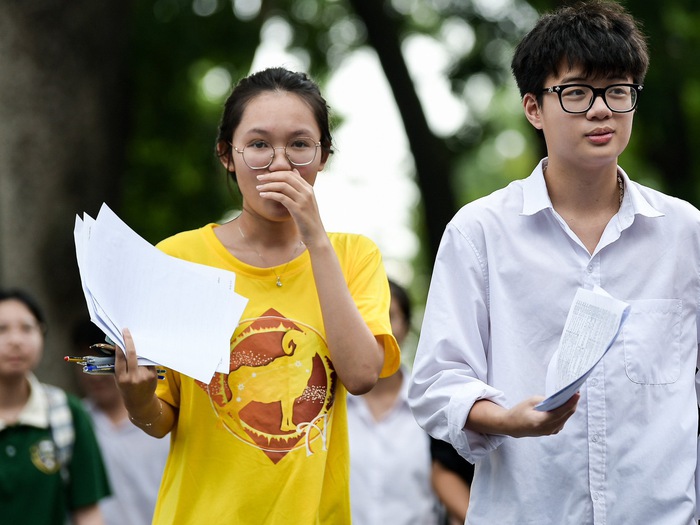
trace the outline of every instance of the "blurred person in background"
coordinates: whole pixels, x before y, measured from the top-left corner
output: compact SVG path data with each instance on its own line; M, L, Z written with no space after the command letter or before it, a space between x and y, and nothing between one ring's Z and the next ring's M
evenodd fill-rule
M77 398L56 387L41 383L33 373L42 358L47 328L44 316L37 302L22 289L0 290L0 523L10 525L66 525L104 525L98 502L111 492L99 448L88 416Z
M155 438L143 432L129 421L128 414L113 374L95 375L84 373L76 367L79 385L84 396L83 403L93 422L96 436L102 452L113 494L99 502L106 525L147 525L151 523L161 479L169 448L169 440ZM76 356L95 355L95 351L90 349L91 345L104 340L104 334L88 319L75 325L73 332L73 345Z
M438 502L431 486L431 462L429 437L416 423L407 402L407 383L410 373L403 365L397 372L388 377L379 379L375 387L366 394L358 396L348 396L348 412L350 443L351 475L350 480L353 525L434 525L438 523ZM393 333L400 347L410 332L411 316L411 302L406 290L390 279L390 320Z
M469 504L471 485L475 466L458 454L450 443L430 437L430 447L432 462L432 486L445 511L443 525L461 525L465 523L467 511Z

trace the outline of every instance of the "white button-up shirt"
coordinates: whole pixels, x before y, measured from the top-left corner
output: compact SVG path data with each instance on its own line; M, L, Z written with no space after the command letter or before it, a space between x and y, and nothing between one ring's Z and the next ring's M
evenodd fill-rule
M621 169L626 191L619 212L610 220L592 256L551 205L540 163L530 177L462 207L447 227L436 260L408 398L418 422L435 437L451 442L462 455L476 464L467 525L530 525L599 524L689 525L694 522L698 418L695 377L697 363L700 292L700 212L687 203L632 182ZM485 398L509 407L533 395L544 395L546 368L557 346L576 289L596 285L632 306L619 337L583 386L577 411L557 436L518 439L477 433L462 429L475 401Z
M348 395L348 417L351 469L350 482L353 525L436 525L438 521L438 501L431 486L431 461L429 436L415 421L407 402L408 372L402 368L404 379L400 393L392 409L378 422L374 419L366 402L362 396Z

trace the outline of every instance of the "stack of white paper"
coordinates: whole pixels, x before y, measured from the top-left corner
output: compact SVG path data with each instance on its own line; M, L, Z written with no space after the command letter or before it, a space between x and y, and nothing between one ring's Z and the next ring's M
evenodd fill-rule
M614 298L597 285L593 290L578 289L569 311L559 345L549 364L546 381L546 392L549 397L536 406L536 410L547 411L552 410L562 405L577 392L589 376L597 364L614 343L629 312L629 304Z
M107 205L103 204L96 219L84 214L82 219L76 215L74 234L80 276L91 320L123 349L122 328L129 328L139 356L207 383L216 371L229 373L230 339L248 301L234 291L235 273L182 260L163 253L130 229Z

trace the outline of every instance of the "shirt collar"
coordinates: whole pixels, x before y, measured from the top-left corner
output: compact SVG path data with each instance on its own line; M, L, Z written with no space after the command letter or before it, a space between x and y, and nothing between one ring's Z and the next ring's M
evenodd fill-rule
M553 207L546 188L543 167L546 166L547 160L546 157L537 165L529 177L522 181L523 195L523 202L522 215L533 215L545 209L552 209Z
M546 186L543 169L549 160L545 157L535 168L529 177L523 181L523 202L522 215L533 215L545 209L553 208ZM625 195L621 208L621 214L631 217L637 214L649 217L663 217L663 213L655 209L645 198L634 183L633 184L622 168L618 167L618 172L623 178L625 189Z
M41 428L49 428L48 409L48 400L44 390L39 381L34 374L30 373L26 376L30 387L30 393L29 398L25 406L20 413L16 424L36 427ZM8 426L6 421L0 420L0 431Z
M636 184L632 182L623 169L618 166L618 173L623 177L625 192L625 197L622 202L621 211L626 215L634 215L639 214L648 217L663 217L664 213L658 210L651 205L642 194Z

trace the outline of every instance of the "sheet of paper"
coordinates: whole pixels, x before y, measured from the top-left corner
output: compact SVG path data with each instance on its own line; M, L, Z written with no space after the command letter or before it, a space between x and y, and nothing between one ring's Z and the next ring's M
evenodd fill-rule
M91 320L123 349L121 329L126 327L130 329L139 356L207 383L216 371L229 372L230 339L248 301L234 292L235 273L182 260L163 253L135 233L104 203L95 221L85 214L82 221L78 216L74 233L79 270Z
M547 373L546 393L549 397L536 406L536 410L547 411L552 410L562 405L578 391L595 367L615 341L629 312L629 304L612 297L600 287L595 287L592 291L580 288L577 292L570 308L558 348L550 361Z
M96 303L87 285L86 278L86 270L85 255L89 241L92 227L95 221L88 215L84 213L82 221L77 215L74 232L76 249L76 253L82 287L85 296L90 318L112 341L121 341L121 337L120 330L116 327L102 310L99 304Z

